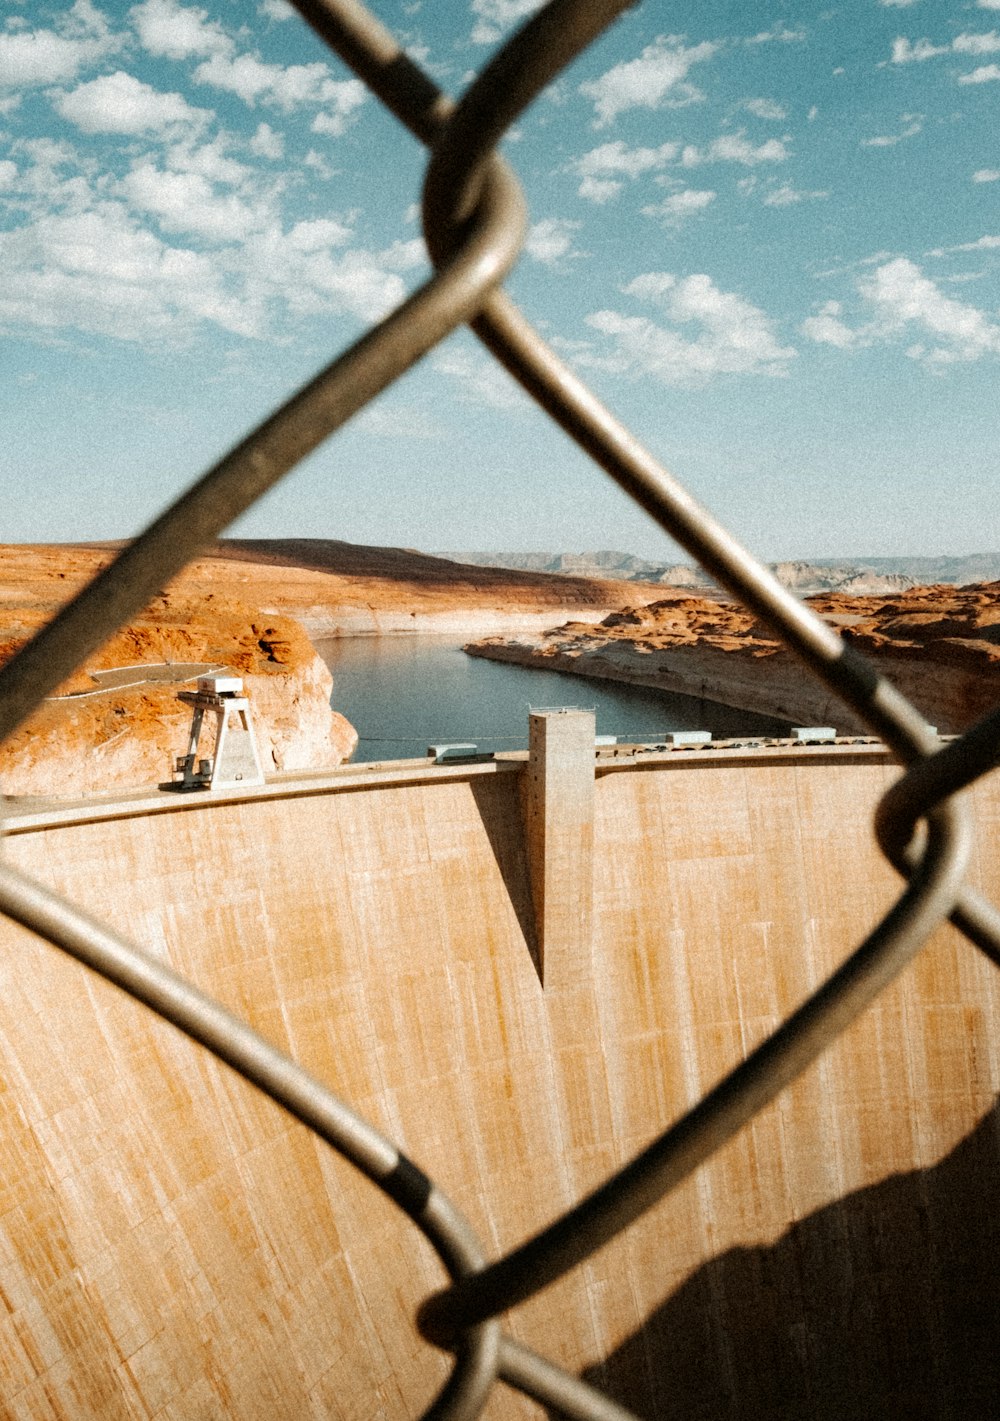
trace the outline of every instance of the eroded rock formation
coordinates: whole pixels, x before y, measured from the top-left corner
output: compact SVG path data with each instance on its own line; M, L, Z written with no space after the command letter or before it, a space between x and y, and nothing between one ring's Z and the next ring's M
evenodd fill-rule
M78 795L168 782L176 756L185 750L191 710L177 699L179 689L192 689L197 672L226 669L241 676L251 704L258 745L265 772L334 767L350 756L358 738L352 726L329 706L333 679L300 626L292 618L266 615L236 599L210 593L196 602L174 591L160 595L144 614L107 641L0 749L0 790L9 795ZM37 605L9 608L4 631L0 636L0 659L7 661L48 615Z
M849 734L866 728L830 692L803 672L800 662L749 613L734 605L679 594L644 606L625 607L595 626L570 622L531 639L486 639L465 648L473 655L663 688L800 723L828 723ZM896 596L850 596L842 593L820 594L809 602L904 692L942 733L956 733L1000 702L1000 582L958 588L941 585L910 589Z

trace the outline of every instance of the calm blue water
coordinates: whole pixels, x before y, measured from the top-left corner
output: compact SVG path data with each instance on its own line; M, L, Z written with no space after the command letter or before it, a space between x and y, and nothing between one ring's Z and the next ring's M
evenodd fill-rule
M333 706L355 725L360 737L355 762L422 756L430 743L472 741L483 751L526 748L528 707L571 706L596 710L597 733L647 741L672 730L703 729L720 738L788 732L786 723L681 695L573 676L563 673L501 664L467 656L451 638L415 636L346 638L317 641L316 646L334 675Z

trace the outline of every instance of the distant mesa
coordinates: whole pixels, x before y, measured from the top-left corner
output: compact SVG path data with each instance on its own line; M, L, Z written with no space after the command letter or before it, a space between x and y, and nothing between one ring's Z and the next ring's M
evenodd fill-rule
M863 595L902 592L917 585L941 583L959 585L1000 579L1000 552L951 557L872 557L824 560L821 564L802 560L774 562L768 565L783 585L803 595L824 591L835 591ZM441 554L459 561L481 565L576 576L659 583L664 585L702 589L710 595L720 595L715 583L697 567L682 563L658 563L614 550L582 553L466 552Z

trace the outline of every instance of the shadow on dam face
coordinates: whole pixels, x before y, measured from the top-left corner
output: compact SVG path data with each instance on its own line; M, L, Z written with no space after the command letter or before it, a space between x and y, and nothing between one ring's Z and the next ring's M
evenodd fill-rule
M530 875L518 810L518 785L512 780L494 779L472 780L470 789L484 831L536 972L541 976L541 958L532 899Z
M996 1106L939 1165L891 1176L879 1184L860 1189L796 1222L772 1247L732 1248L703 1266L601 1364L583 1375L640 1415L690 1421L734 1421L738 1418L781 1418L785 1421L911 1421L915 1418L987 1421L1000 1413L1000 1217L994 1183L1000 1131L1000 1106Z

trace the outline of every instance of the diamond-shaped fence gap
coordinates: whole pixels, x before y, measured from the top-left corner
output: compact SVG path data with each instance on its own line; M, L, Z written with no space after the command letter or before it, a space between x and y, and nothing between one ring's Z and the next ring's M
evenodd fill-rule
M826 983L700 1102L630 1163L536 1236L491 1264L458 1211L420 1168L301 1068L163 964L7 864L0 873L0 910L103 975L226 1062L340 1152L402 1208L433 1244L453 1281L420 1309L424 1335L455 1353L454 1370L426 1417L470 1418L480 1414L498 1378L569 1418L624 1421L629 1413L589 1385L501 1335L497 1315L532 1296L609 1242L705 1161L814 1060L901 970L948 916L994 961L1000 959L999 916L962 884L970 844L967 818L954 793L994 767L1000 716L993 716L929 761L938 744L915 709L787 591L650 455L543 342L499 286L520 250L525 216L517 183L493 150L518 113L628 5L628 0L552 0L501 48L456 106L443 96L377 20L353 0L294 0L303 16L405 126L432 150L424 193L425 235L437 268L430 280L332 362L182 495L0 672L0 736L9 735L86 656L147 603L154 593L302 459L464 322L542 408L707 571L770 624L811 671L833 689L913 769L884 799L879 816L880 841L907 879L896 903Z

